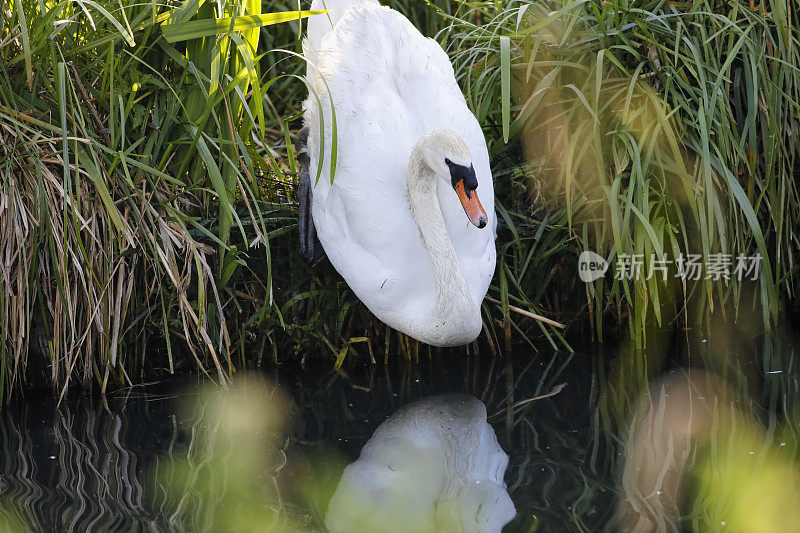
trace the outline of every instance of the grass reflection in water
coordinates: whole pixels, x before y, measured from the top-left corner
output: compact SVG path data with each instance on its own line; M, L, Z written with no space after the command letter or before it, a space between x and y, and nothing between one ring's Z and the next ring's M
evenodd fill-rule
M505 479L518 513L504 531L573 531L678 529L708 529L722 521L738 530L768 530L777 515L784 523L797 517L786 512L797 499L795 399L797 395L793 351L784 344L770 348L781 352L783 371L764 375L763 393L758 399L699 371L675 371L638 396L622 418L612 418L610 378L616 358L598 353L549 353L509 355L503 358L450 356L421 360L419 364L355 365L337 373L325 373L323 368L285 368L265 381L251 377L241 379L226 393L192 385L179 394L162 395L157 386L139 388L109 397L107 402L71 399L59 408L31 401L16 403L3 411L0 425L2 516L5 523L38 529L191 531L266 530L271 531L322 530L326 508L344 466L355 458L378 425L401 406L422 397L449 392L466 392L484 401L500 445L511 458ZM668 399L693 389L688 406ZM533 402L523 401L555 390L559 393ZM742 513L743 502L749 502L753 512ZM678 422L692 419L689 432Z

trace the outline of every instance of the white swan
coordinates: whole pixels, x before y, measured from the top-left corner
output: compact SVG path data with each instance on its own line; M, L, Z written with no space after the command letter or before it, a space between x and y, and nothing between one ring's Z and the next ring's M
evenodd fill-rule
M515 508L507 492L503 477L509 458L498 444L493 430L486 420L486 407L477 398L459 393L425 398L403 407L381 424L363 448L357 461L347 466L328 507L325 520L326 528L332 533L388 532L401 531L412 533L500 532L502 527L515 516Z
M314 195L301 195L301 248L313 255L314 226L329 260L361 300L384 323L419 340L439 347L468 344L478 336L482 325L480 307L494 272L496 256L494 242L496 222L493 187L487 148L479 124L466 105L446 54L434 40L425 38L404 16L371 0L313 0L312 9L331 9L330 13L310 18L304 52L309 63L308 76L320 101L312 93L304 105L310 183L300 190ZM331 98L335 111L338 147L334 182L330 183L333 128ZM320 139L320 122L324 123L324 137ZM325 150L320 169L320 148Z

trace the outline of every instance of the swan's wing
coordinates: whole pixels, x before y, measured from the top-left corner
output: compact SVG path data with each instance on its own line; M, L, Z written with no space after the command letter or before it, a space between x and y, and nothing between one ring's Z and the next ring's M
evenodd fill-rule
M309 79L313 79L319 54L324 39L328 33L332 31L345 12L354 5L369 3L377 4L377 0L313 0L310 9L315 10L328 10L328 13L308 18L306 37L303 43L304 55L308 63L307 75Z
M411 215L406 196L407 159L419 135L413 125L414 119L397 87L396 76L396 54L401 42L414 41L405 34L416 30L398 13L376 4L364 4L351 7L340 20L335 30L325 35L318 58L319 73L313 81L320 103L312 94L306 103L305 118L308 126L311 181L319 172L320 178L314 184L314 219L320 239L331 262L362 301L387 324L400 329L408 317L429 308L435 296L433 269ZM331 185L330 178L333 126L331 98L334 106L337 126L337 152L335 178ZM324 123L324 137L319 136L319 122Z
M407 162L412 148L419 138L435 129L448 128L460 134L470 148L479 183L478 193L489 217L494 217L493 190L486 147L479 125L468 109L455 80L448 57L436 42L423 36L399 13L371 2L351 7L321 42L317 63L318 73L312 81L320 102L312 94L305 104L305 116L309 131L310 174L313 182L319 171L320 178L314 185L314 221L328 257L356 293L383 321L397 328L403 319L430 307L435 298L435 279L432 265L410 212L406 196ZM438 188L443 215L474 299L480 304L494 270L494 246L490 229L480 230L470 224L453 189L443 181ZM338 138L335 180L330 184L332 126L331 97L335 108ZM324 137L319 138L319 123L324 123Z

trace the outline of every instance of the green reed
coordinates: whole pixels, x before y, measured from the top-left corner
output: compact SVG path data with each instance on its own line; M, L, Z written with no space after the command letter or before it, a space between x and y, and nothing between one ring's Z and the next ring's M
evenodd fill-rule
M742 2L577 2L474 2L454 18L449 37L459 79L480 122L493 127L492 150L500 151L507 136L521 144L525 159L532 167L529 190L543 190L541 202L566 215L560 227L567 233L558 246L568 248L574 258L583 250L594 250L612 263L623 255L642 254L644 275L654 260L675 259L682 254L725 254L732 259L731 275L738 256L761 254L761 276L753 282L703 276L698 281L680 281L672 265L664 281L657 275L649 279L616 279L610 274L571 293L587 302L583 310L592 319L597 338L602 341L614 327L608 319L624 324L637 352L647 347L647 329L708 324L712 315L729 310L730 321L750 320L754 308L762 329L770 329L796 290L800 196L795 181L799 165L800 55L796 1L763 2L756 6ZM510 274L528 295L532 288L523 286L533 264L515 259ZM519 222L534 231L545 220L533 219ZM518 244L509 257L516 258L521 252Z
M245 295L272 306L267 205L253 178L269 172L283 176L288 167L272 158L262 95L277 77L262 75L258 51L260 28L313 15L308 12L263 13L259 1L240 4L222 2L126 3L38 2L15 0L0 11L2 73L0 80L3 197L2 222L5 274L0 297L3 360L0 398L8 395L9 387L26 380L26 365L42 367L43 378L63 394L72 378L106 389L109 381L134 383L145 368L174 371L179 358L193 360L203 372L212 371L222 383L234 368L226 307L236 307L237 291L227 283L243 264L242 253L266 259L267 276L251 278L259 284ZM163 357L144 360L152 349L147 340L158 337Z

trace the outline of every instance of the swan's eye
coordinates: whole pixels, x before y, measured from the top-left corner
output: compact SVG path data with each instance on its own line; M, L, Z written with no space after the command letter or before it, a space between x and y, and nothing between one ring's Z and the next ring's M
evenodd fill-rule
M451 183L454 189L456 188L459 182L462 182L468 198L471 196L471 192L475 190L478 186L477 178L472 164L467 166L454 163L447 158L445 158L445 162L449 169L451 178Z

